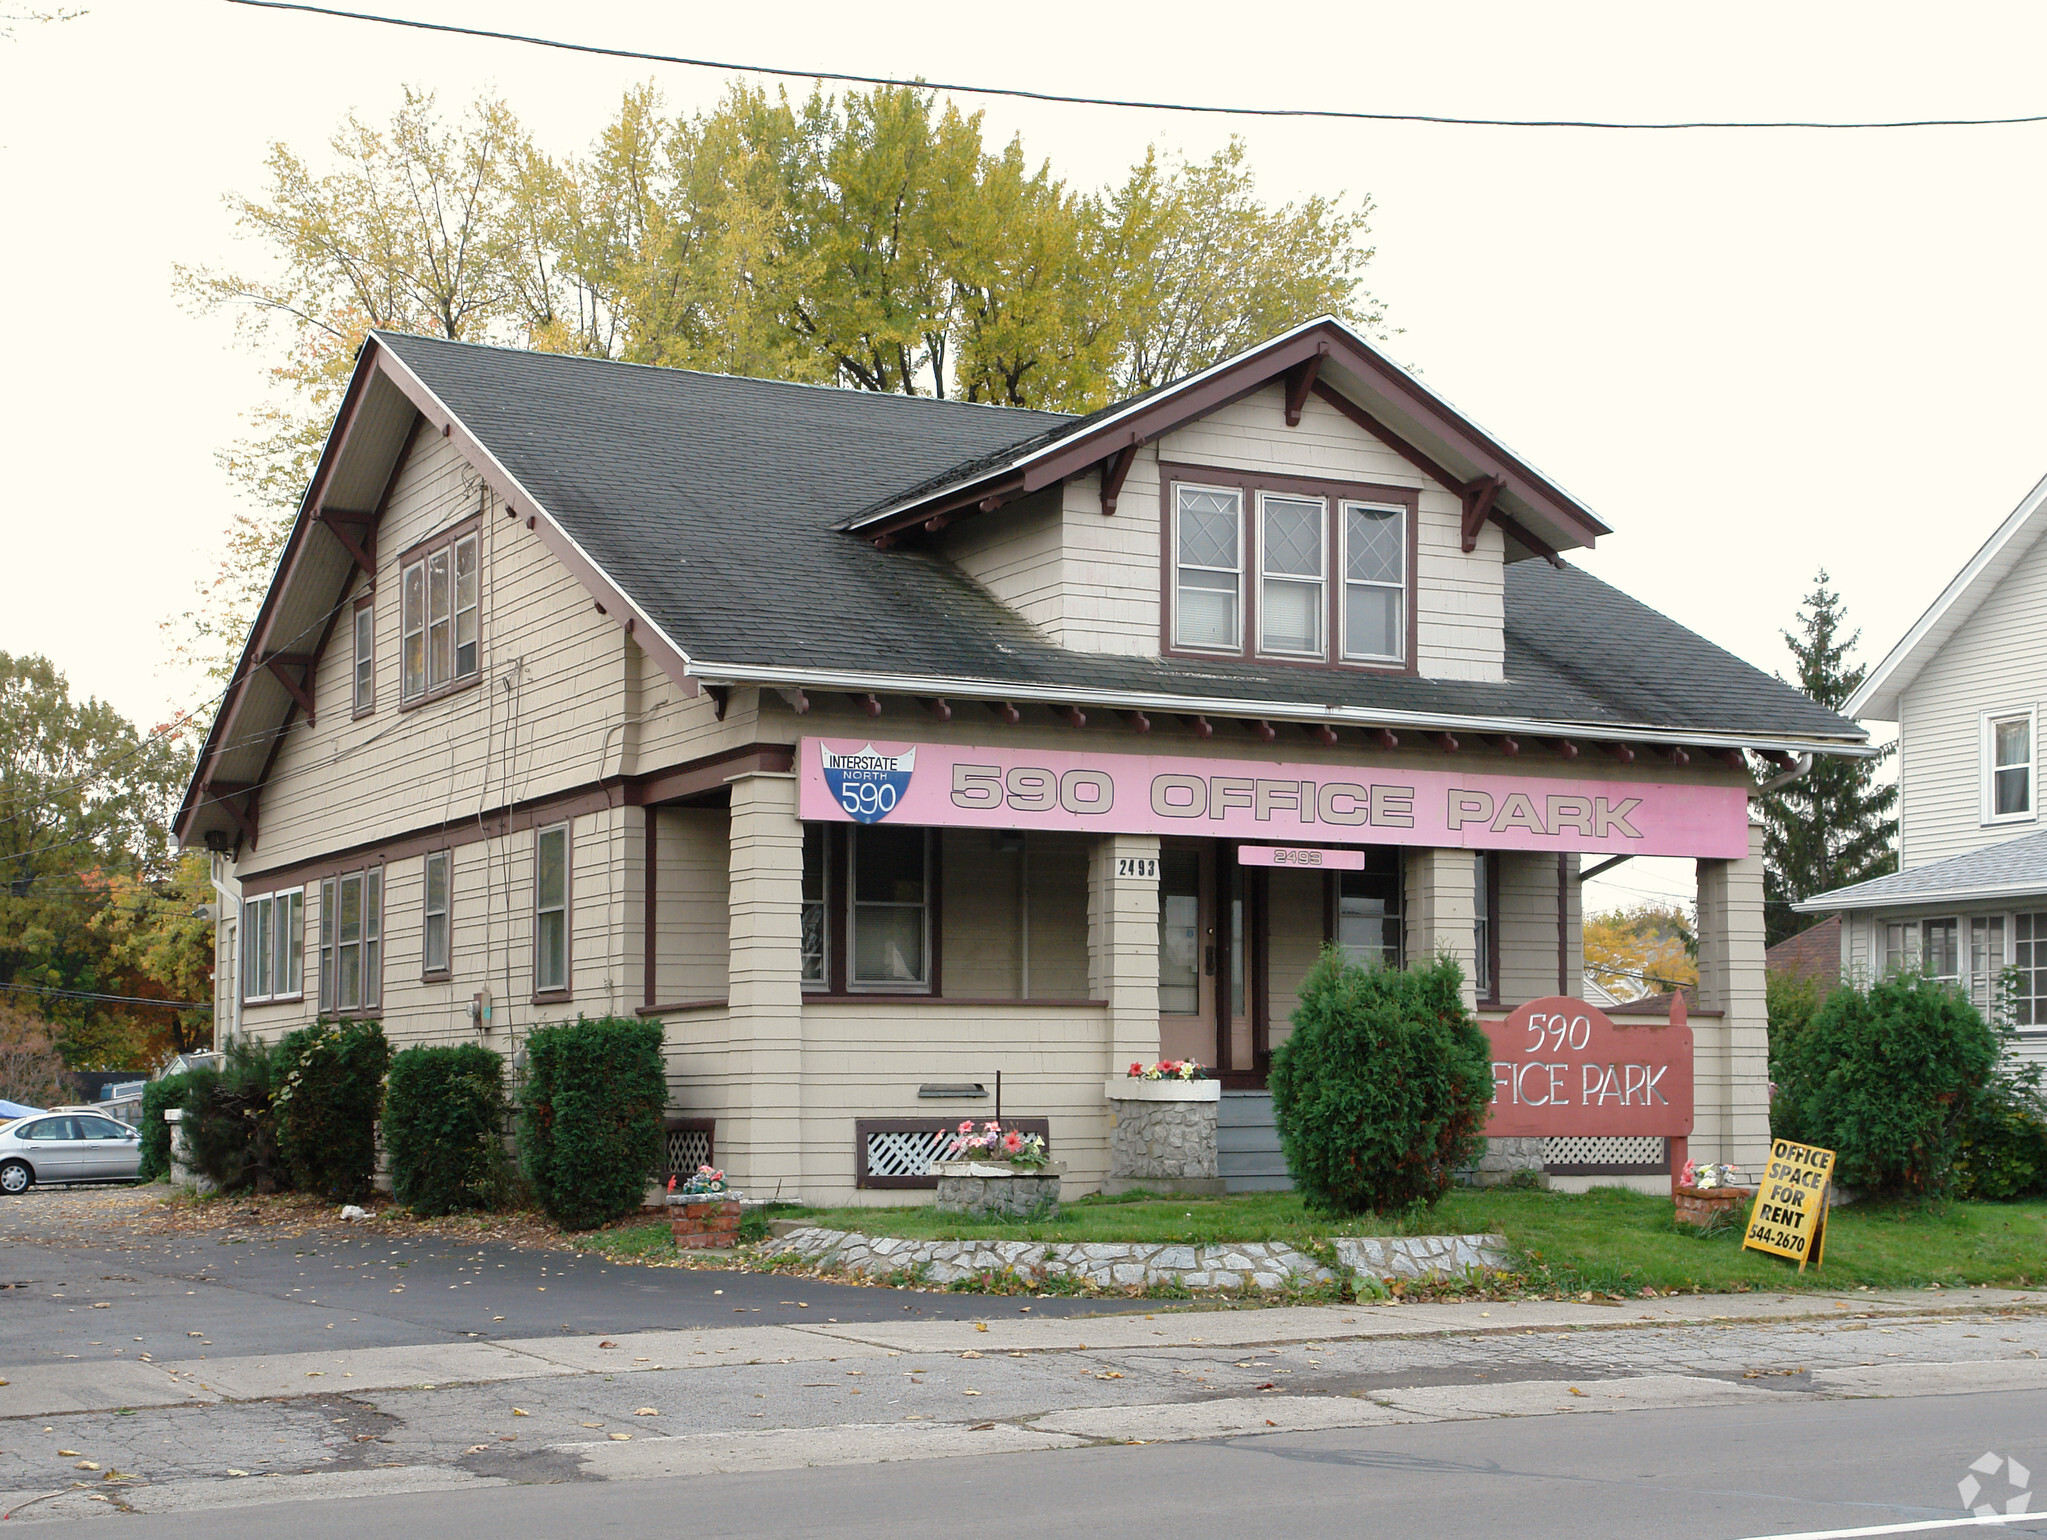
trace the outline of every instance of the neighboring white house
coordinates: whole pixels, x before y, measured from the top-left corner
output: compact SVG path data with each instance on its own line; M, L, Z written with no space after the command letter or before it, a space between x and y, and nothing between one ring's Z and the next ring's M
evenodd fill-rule
M2047 826L2040 817L2039 720L2047 688L2047 480L2033 489L1876 668L1844 708L1854 718L1897 723L1901 785L1899 870L1892 875L1813 896L1797 906L1804 912L1842 911L1842 968L1849 978L1869 978L1895 966L1917 965L1964 986L1979 1005L1988 1005L2003 968L2017 967L2020 985L2011 1003L2027 1057L2047 1058Z

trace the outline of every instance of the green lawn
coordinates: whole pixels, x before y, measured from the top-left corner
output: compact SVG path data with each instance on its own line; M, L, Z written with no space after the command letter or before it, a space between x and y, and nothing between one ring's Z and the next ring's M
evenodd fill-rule
M1669 1199L1604 1188L1582 1196L1526 1191L1454 1191L1433 1208L1397 1221L1382 1217L1335 1222L1310 1214L1293 1194L1256 1194L1216 1199L1086 1198L1068 1203L1056 1221L1009 1224L964 1222L928 1207L793 1209L779 1215L827 1227L922 1239L996 1238L1086 1242L1126 1240L1187 1243L1285 1240L1306 1246L1336 1234L1504 1233L1531 1287L1546 1292L1795 1288L1884 1288L1981 1283L2026 1286L2047 1283L2047 1202L1915 1204L1862 1203L1834 1210L1823 1267L1799 1275L1794 1264L1740 1248L1738 1227L1703 1236L1675 1224Z

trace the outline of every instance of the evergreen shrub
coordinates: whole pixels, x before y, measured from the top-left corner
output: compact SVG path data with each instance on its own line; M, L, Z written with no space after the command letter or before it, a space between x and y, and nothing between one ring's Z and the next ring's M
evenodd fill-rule
M194 1076L212 1071L188 1070L153 1080L145 1085L141 1104L139 1138L141 1161L137 1178L144 1183L162 1180L170 1174L171 1143L169 1126L163 1115L167 1109L186 1107Z
M1953 1190L1960 1142L1992 1081L1999 1055L1998 1037L1973 1006L1953 986L1913 972L1900 972L1862 989L1845 984L1830 991L1808 1023L1783 1046L1774 1065L1778 1093L1771 1107L1774 1136L1836 1150L1836 1181L1880 1195L1944 1195Z
M279 1054L271 1045L256 1039L239 1039L228 1047L219 1067L191 1071L184 1123L195 1169L228 1192L251 1187L264 1194L286 1188L290 1179L279 1146L272 1101L279 1077Z
M590 1229L636 1210L650 1176L662 1163L667 1092L660 1023L620 1017L578 1018L575 1022L537 1028L526 1039L527 1065L521 1088L518 1141L521 1164L547 1214L568 1229Z
M1491 1045L1462 998L1463 974L1447 956L1416 970L1367 970L1328 947L1301 987L1292 1033L1273 1054L1268 1076L1278 1132L1293 1181L1310 1204L1337 1215L1382 1212L1437 1200L1483 1147L1482 1129L1492 1094Z
M1999 1040L2000 1062L1962 1131L1956 1166L1956 1191L1961 1197L1997 1200L2047 1194L2047 1082L2047 1064L2017 1057L2018 1036L2007 1010L1998 1012L1991 1025ZM1999 995L2007 1004L2019 996L2024 985L2015 969L2008 969Z
M384 1079L392 1054L379 1022L329 1020L285 1035L278 1044L273 1109L280 1152L295 1189L337 1202L356 1202L370 1195L375 1179L377 1125L383 1109Z
M446 1047L412 1047L397 1053L390 1062L383 1132L395 1198L414 1213L427 1216L497 1206L507 1199L510 1174L502 1137L508 1113L502 1056L479 1043Z

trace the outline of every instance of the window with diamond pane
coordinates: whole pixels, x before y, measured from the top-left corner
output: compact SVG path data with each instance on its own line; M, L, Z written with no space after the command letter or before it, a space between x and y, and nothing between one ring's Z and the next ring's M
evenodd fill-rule
M1263 580L1260 597L1261 650L1313 654L1323 653L1322 622L1324 606L1322 525L1324 506L1318 499L1270 496L1261 499Z
M1344 520L1344 656L1354 658L1399 659L1404 655L1406 518L1404 509L1347 503Z
M1175 645L1203 648L1234 649L1240 646L1238 618L1240 572L1240 495L1232 491L1194 487L1178 488L1177 585L1174 629Z

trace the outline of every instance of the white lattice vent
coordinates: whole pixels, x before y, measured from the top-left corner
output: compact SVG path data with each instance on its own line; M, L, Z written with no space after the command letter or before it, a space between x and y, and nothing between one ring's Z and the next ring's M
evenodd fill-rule
M1544 1164L1551 1166L1596 1165L1601 1166L1651 1166L1661 1169L1667 1160L1665 1139L1660 1136L1572 1136L1545 1138L1544 1143Z
M954 1136L949 1130L869 1131L864 1145L867 1177L896 1178L926 1177L930 1175L932 1163L939 1158Z
M666 1132L667 1165L669 1173L687 1176L694 1173L699 1166L710 1163L711 1133L708 1129L672 1128Z

